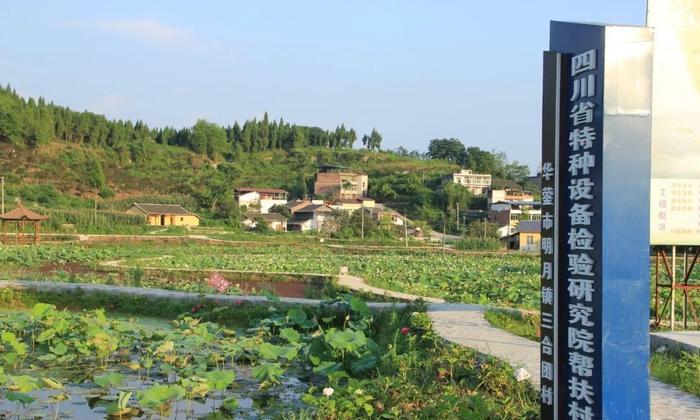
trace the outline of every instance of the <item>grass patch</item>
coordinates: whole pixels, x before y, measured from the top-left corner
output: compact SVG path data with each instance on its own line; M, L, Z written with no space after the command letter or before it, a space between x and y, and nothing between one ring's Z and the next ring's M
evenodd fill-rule
M504 330L516 335L535 341L539 341L540 336L539 321L539 314L535 313L515 312L508 312L496 310L487 310L484 315L485 319L493 326Z
M664 382L675 386L684 391L700 397L700 354L693 354L682 351L680 352L665 352L661 353L657 352L653 353L650 362L650 367L651 375Z

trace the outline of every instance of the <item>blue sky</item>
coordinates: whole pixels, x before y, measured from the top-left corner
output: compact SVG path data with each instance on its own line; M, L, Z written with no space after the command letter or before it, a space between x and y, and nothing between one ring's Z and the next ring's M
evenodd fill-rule
M467 145L505 151L510 159L536 166L539 162L541 79L541 51L547 48L549 20L589 21L641 25L645 19L645 0L615 0L391 1L193 1L0 1L0 84L11 83L21 95L40 96L77 110L85 109L115 118L141 119L153 126L186 126L201 118L224 125L269 113L273 118L331 129L342 122L363 134L375 127L384 135L383 147L426 150L430 138L457 137Z

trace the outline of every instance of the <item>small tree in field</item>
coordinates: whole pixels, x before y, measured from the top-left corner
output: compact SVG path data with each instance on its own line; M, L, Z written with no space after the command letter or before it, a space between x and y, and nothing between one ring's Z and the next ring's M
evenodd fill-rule
M255 224L255 226L252 230L252 231L260 233L271 233L272 231L266 220L263 216L259 215L257 215L252 219Z

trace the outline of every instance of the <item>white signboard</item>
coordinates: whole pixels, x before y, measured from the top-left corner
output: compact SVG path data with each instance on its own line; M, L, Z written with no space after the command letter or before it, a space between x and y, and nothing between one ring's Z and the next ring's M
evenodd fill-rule
M700 1L680 0L649 0L647 25L656 29L654 39L652 129L651 206L650 213L651 245L700 245L700 48Z

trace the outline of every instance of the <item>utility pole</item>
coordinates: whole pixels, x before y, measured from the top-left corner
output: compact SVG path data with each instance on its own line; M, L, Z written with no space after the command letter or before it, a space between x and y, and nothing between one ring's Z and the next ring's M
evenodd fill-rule
M362 207L360 208L361 214L361 238L364 239L364 207Z
M95 186L94 205L94 224L97 225L97 199L98 191L97 186Z
M457 231L461 230L460 229L460 204L458 201L456 204L456 213L457 227Z
M405 238L405 244L407 248L408 246L408 236L407 225L407 221L405 213L404 212L403 219L404 228Z
M5 178L4 176L0 176L1 192L1 207L0 214L4 214L5 212Z
M445 251L446 243L445 245L446 226L446 215L443 215L443 227L442 246L442 252L444 256Z

